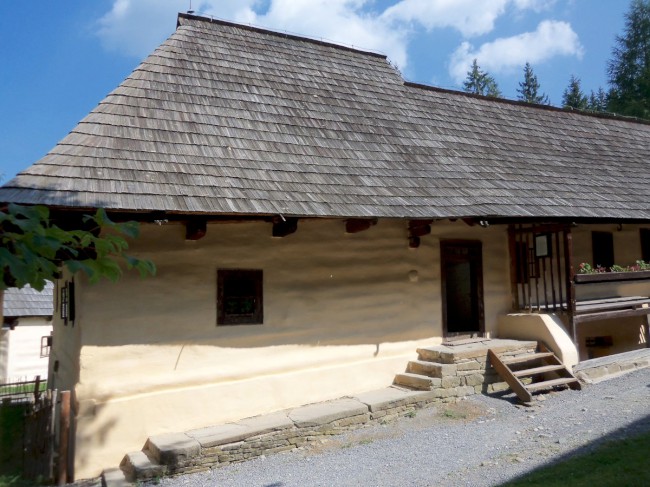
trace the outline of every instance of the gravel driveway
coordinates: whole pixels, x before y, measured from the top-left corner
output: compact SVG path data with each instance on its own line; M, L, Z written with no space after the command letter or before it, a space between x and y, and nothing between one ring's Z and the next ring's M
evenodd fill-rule
M531 407L517 406L512 395L499 397L474 396L457 404L441 405L418 411L414 417L401 419L388 425L373 424L297 451L265 457L201 473L162 479L158 485L167 486L209 487L380 486L493 486L514 478L543 464L614 438L618 438L642 431L650 431L650 369L644 369L596 384L585 386L581 392L568 390L545 395Z

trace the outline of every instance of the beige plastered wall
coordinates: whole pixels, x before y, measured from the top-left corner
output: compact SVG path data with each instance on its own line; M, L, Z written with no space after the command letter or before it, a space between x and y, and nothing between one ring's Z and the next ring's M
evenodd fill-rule
M577 329L579 352L581 360L648 347L647 337L648 317L642 316L583 323ZM632 265L641 258L640 228L650 228L648 225L643 226L627 224L613 225L580 225L573 229L574 264L578 273L578 267L581 262L593 263L591 231L612 232L614 244L614 259L616 264L623 266ZM650 296L650 281L600 283L576 286L576 298L580 300L604 298L614 296ZM587 337L612 336L613 346L603 347L586 347Z
M77 479L97 475L103 468L117 466L125 453L142 448L148 435L191 429L388 386L416 355L415 348L442 342L442 314L440 294L440 239L469 239L483 242L483 268L486 332L496 332L497 317L510 309L506 227L471 227L461 222L437 222L418 249L408 249L407 221L383 220L363 233L345 234L343 220L301 220L297 232L284 238L271 238L271 225L263 222L210 224L204 239L186 242L183 224L143 225L141 237L130 247L135 255L153 260L159 269L156 277L142 280L134 273L126 273L120 282L91 285L76 277L77 318L74 327L54 326L71 341L64 351L57 335L54 350L60 362L54 382L76 385L78 407L75 466ZM216 274L219 269L261 269L264 273L264 325L216 326Z
M13 330L6 330L7 352L6 356L7 362L6 375L7 381L33 380L37 376L46 379L48 372L48 356L41 357L41 337L50 335L52 330L51 319L43 317L21 317Z

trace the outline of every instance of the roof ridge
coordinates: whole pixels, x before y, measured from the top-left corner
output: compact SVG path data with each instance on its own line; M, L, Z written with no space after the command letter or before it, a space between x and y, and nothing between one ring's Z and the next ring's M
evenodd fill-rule
M408 81L404 80L404 86L431 91L456 95L477 99L506 104L564 113L571 113L583 116L636 123L644 125L650 125L650 120L640 119L640 118L623 115L610 112L599 112L560 107L552 105L535 104L519 100L514 100L501 97L486 96L447 88L438 87L417 82Z
M378 58L387 59L387 55L366 49L348 46L330 41L326 41L298 34L293 34L256 26L229 21L211 16L205 16L187 13L179 12L177 22L177 28L182 25L181 19L195 20L227 26L229 26L260 33L277 36L283 38L308 42L315 44L347 51L353 52Z

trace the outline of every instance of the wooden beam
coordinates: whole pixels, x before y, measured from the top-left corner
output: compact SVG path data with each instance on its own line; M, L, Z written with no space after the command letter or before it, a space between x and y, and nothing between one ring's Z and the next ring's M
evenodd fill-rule
M287 236L296 232L298 223L298 218L288 217L290 218L274 217L273 223L272 236L280 238Z
M364 231L377 224L377 219L349 219L345 221L346 232L351 234L358 233Z
M207 231L207 223L205 219L194 219L186 221L186 235L185 239L194 241L198 240L202 238L206 235Z
M427 235L431 233L431 226L432 220L410 220L409 223L409 237L421 237Z

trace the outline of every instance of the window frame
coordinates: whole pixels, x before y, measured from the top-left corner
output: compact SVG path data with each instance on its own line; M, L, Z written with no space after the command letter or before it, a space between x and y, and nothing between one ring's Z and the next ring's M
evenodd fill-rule
M640 231L641 258L645 263L650 263L650 228L641 228Z
M242 325L262 325L264 320L263 311L263 271L256 269L217 269L217 326ZM252 314L239 315L235 314L228 314L224 306L227 298L225 295L225 288L228 280L234 278L247 278L253 281L255 295L254 296L254 310Z
M593 267L603 267L607 269L611 268L615 263L614 241L612 232L602 231L592 231L592 247Z

